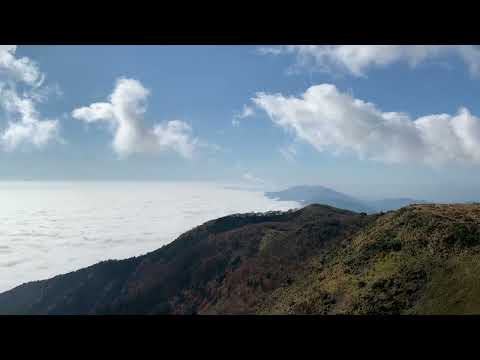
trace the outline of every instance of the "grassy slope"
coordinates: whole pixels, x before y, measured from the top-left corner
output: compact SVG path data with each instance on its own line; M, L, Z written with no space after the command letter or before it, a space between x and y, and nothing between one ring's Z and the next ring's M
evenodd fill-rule
M480 313L480 215L480 205L414 205L384 215L350 239L346 239L343 244L324 257L317 257L311 261L311 270L306 272L300 281L287 288L278 289L269 302L259 309L260 313L389 314L453 314Z

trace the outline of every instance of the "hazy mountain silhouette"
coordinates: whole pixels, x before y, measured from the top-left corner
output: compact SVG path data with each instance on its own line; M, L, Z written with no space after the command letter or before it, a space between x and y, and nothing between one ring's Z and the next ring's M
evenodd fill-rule
M323 186L295 186L282 191L272 192L266 192L265 195L270 198L287 201L295 201L299 202L303 205L316 204L322 204L358 212L365 212L370 213L393 210L412 204L423 203L426 202L408 198L390 198L372 201L359 199L347 194L342 193Z
M265 195L270 198L287 201L296 201L302 203L302 205L317 204L322 204L358 212L368 212L370 213L376 210L364 202L351 196L328 188L323 186L295 186L282 191L272 192L266 192Z

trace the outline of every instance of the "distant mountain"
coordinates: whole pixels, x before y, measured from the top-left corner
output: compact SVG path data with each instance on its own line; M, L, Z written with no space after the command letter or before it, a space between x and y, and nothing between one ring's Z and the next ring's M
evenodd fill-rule
M0 314L476 314L480 314L480 204L435 205L423 204L408 206L396 211L381 214L365 215L321 205L310 205L296 211L232 215L210 221L183 234L171 243L153 252L131 259L104 262L47 280L27 283L0 295Z
M390 198L372 201L358 199L350 195L345 194L323 186L295 186L282 191L274 192L266 192L265 195L270 198L287 201L296 201L302 203L302 205L318 204L322 204L357 212L373 213L378 212L395 210L413 204L421 204L426 202L407 198Z
M349 195L321 186L295 186L282 191L274 192L266 192L265 195L270 198L287 201L296 201L302 203L302 205L318 204L322 204L358 212L365 212L370 213L375 212L376 209L364 202Z

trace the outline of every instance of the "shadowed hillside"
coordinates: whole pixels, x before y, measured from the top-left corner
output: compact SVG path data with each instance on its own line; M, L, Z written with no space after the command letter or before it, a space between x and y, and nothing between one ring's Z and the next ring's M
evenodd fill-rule
M210 221L185 233L173 242L149 254L126 260L105 262L48 280L28 283L0 295L0 313L37 314L322 314L447 314L480 313L480 205L435 205L423 204L410 206L384 214L366 215L321 205L311 205L297 211L234 215Z

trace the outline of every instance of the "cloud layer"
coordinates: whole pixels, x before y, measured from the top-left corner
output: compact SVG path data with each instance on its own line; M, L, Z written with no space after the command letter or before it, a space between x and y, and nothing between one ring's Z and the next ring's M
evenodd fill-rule
M323 84L310 87L301 97L287 97L281 94L258 93L253 100L256 106L265 111L274 123L295 136L299 140L309 143L319 151L330 151L334 153L352 153L363 159L370 159L389 163L412 162L421 162L433 165L439 165L454 161L480 163L480 119L472 114L465 108L460 108L456 115L435 114L412 119L405 113L393 112L383 112L373 104L353 97L349 94L340 92L333 84Z
M58 137L59 124L57 119L43 119L37 109L37 103L47 100L48 88L41 88L45 77L40 71L38 67L31 59L24 57L19 59L15 57L16 46L10 45L0 45L0 108L3 112L5 123L0 133L0 145L4 150L11 151L25 144L41 147ZM20 85L24 88L22 94L17 90Z
M136 256L152 251L172 241L182 233L209 220L235 213L242 213L254 211L283 210L300 207L299 203L288 201L276 201L265 197L262 191L243 191L239 189L228 189L226 185L202 182L96 182L92 183L74 182L25 182L12 187L10 183L0 183L0 197L2 201L2 220L0 224L0 293L24 282L43 279L82 268L106 259L118 259Z
M292 54L296 56L297 66L330 72L346 72L356 76L365 76L366 71L371 68L386 66L398 62L405 62L413 67L429 59L436 58L450 54L458 56L466 63L472 75L480 76L480 49L473 45L290 45L286 46L260 48L259 53L275 55L284 54Z
M126 156L135 153L155 153L170 150L175 151L185 158L190 158L199 144L197 139L192 138L192 129L187 123L177 120L155 125L151 130L144 127L144 114L146 110L146 100L150 92L137 80L123 78L118 80L112 93L109 98L109 102L95 103L87 107L76 108L71 115L76 119L91 123L101 121L108 121L114 129L113 148L119 155Z

